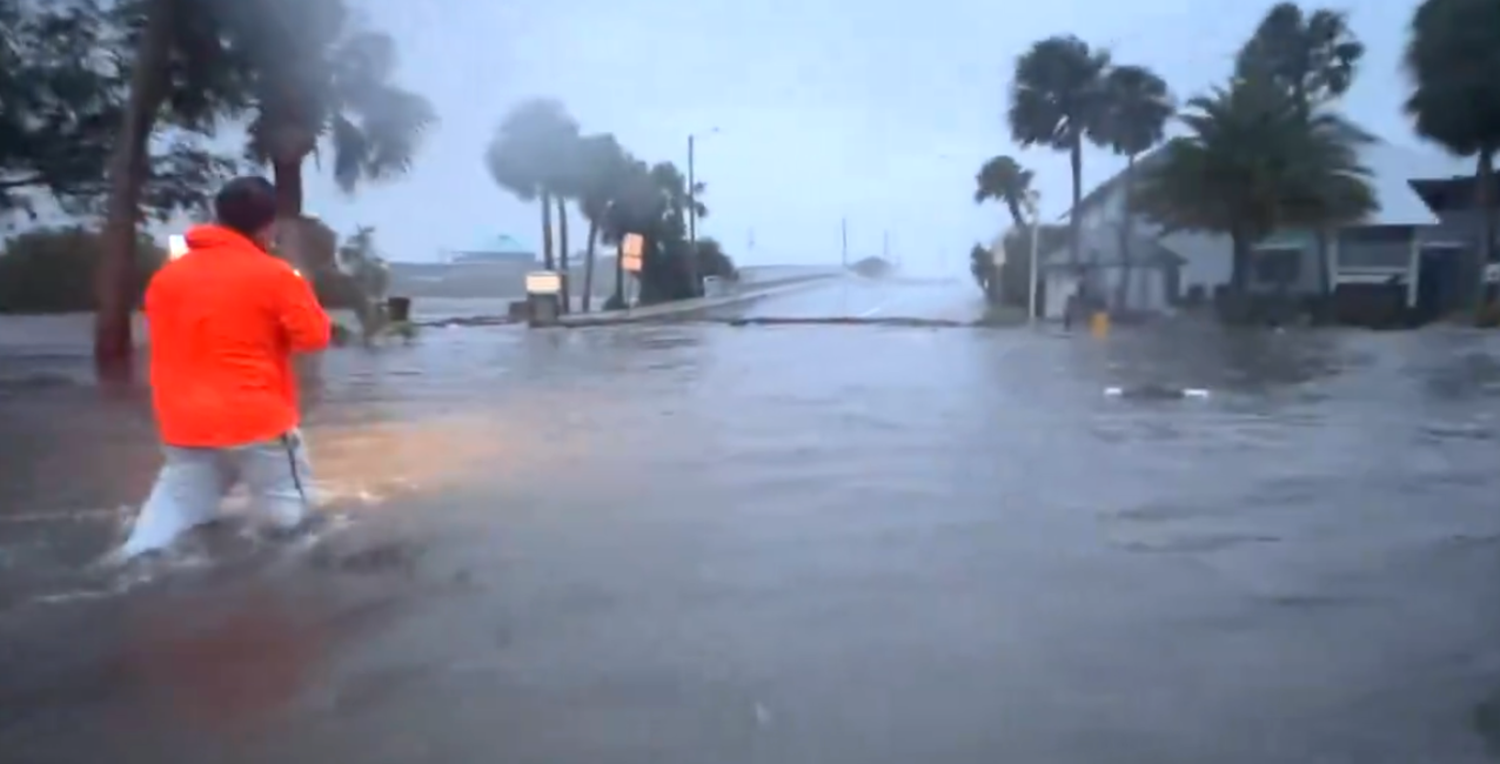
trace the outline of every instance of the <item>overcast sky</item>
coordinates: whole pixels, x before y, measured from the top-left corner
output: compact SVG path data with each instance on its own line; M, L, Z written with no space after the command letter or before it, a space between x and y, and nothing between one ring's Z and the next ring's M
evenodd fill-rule
M1046 214L1063 214L1068 196L1067 156L1039 150L1017 151L1003 121L1013 60L1036 38L1068 32L1111 50L1117 61L1151 66L1185 99L1226 78L1234 52L1270 5L1240 0L1052 0L1027 4L951 0L857 3L846 0L628 0L560 0L552 4L374 0L351 0L397 38L403 55L401 81L432 99L443 121L426 142L411 176L346 197L335 189L326 171L310 167L308 208L345 233L358 224L375 225L382 250L394 259L421 260L503 231L535 247L540 235L537 211L497 188L482 165L481 155L501 116L519 99L545 95L563 100L587 132L612 132L640 158L686 163L686 135L720 129L699 141L697 165L712 215L701 226L741 262L838 262L841 216L847 218L852 254L878 254L888 230L892 251L914 270L960 272L973 242L993 238L1007 223L1002 209L972 205L973 175L984 158L1009 152L1037 172ZM1346 110L1369 129L1395 142L1417 144L1399 107L1406 86L1398 61L1415 0L1344 0L1354 28L1370 49ZM1118 171L1123 160L1089 149L1083 166L1086 187ZM573 240L581 247L584 227L577 221Z

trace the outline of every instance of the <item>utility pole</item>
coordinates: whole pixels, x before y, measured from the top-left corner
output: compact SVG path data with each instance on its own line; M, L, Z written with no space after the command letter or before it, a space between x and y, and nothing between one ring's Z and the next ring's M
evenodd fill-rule
M687 270L690 280L692 296L698 296L699 292L698 263L698 252L696 242L696 224L697 214L695 170L695 137L692 133L687 136L687 173L688 195L688 227L689 245Z
M698 271L698 256L696 230L697 214L695 158L696 135L691 133L687 137L687 179L688 221L689 261L687 271L691 280L692 295L696 296L700 295L702 286ZM706 134L715 134L719 132L719 127L712 127Z
M843 268L847 269L849 265L848 252L848 235L847 216L841 219L841 263Z

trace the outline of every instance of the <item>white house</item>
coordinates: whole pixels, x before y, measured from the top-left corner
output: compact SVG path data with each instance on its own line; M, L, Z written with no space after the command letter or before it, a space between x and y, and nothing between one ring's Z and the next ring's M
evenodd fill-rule
M1325 282L1334 287L1400 278L1412 305L1417 301L1417 272L1422 249L1454 251L1478 234L1472 231L1472 211L1449 214L1434 212L1428 192L1418 193L1423 181L1474 177L1473 160L1458 159L1436 149L1406 147L1379 140L1362 149L1361 161L1369 170L1380 209L1360 225L1327 231L1329 274L1320 273L1323 260L1316 251L1317 231L1281 231L1257 245L1256 267L1251 276L1251 290L1289 289L1295 293L1313 293ZM1175 285L1153 277L1146 282L1161 285L1168 303L1197 286L1208 296L1231 278L1232 246L1227 235L1182 231L1161 235L1160 228L1138 216L1133 225L1132 252L1139 251L1138 239L1151 240L1182 261ZM1081 215L1084 262L1117 263L1124 202L1122 172L1091 190L1071 214ZM1049 269L1067 262L1066 246L1046 254ZM1137 160L1137 172L1147 171L1162 155L1160 150ZM1071 278L1060 273L1057 287L1066 289ZM1131 305L1153 308L1160 300L1138 304L1132 296ZM1052 313L1054 300L1049 289L1048 312ZM1106 292L1112 302L1114 289Z

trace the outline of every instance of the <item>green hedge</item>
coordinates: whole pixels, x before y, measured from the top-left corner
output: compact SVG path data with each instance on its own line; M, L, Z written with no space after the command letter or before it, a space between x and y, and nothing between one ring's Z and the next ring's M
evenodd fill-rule
M52 313L93 311L97 306L94 279L101 255L101 238L98 232L76 226L33 229L8 238L0 254L0 313ZM136 263L132 289L138 301L151 277L166 259L166 252L145 235L138 239Z
M98 232L80 227L35 228L6 239L0 254L0 313L25 314L92 312L97 306L94 278L101 255L101 238ZM321 302L328 308L352 308L360 305L359 288L351 277L333 269L320 270L314 277L315 290ZM133 293L138 304L150 279L166 260L168 253L146 236L140 236L138 243Z

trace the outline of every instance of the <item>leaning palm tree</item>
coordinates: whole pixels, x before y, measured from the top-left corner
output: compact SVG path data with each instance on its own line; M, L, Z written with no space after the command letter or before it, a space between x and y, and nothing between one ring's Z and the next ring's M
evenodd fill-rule
M1244 78L1264 78L1270 80L1289 97L1300 112L1306 114L1344 95L1352 85L1365 49L1363 44L1355 37L1344 12L1321 8L1307 15L1295 2L1281 2L1271 8L1263 18L1253 35L1240 50L1236 59L1236 76Z
M1500 5L1490 0L1426 0L1415 12L1404 63L1414 85L1405 110L1415 118L1418 133L1460 156L1476 158L1475 206L1481 213L1475 287L1477 309L1484 309L1484 266L1495 259L1497 229L1500 225L1500 209L1497 205L1495 158L1500 149L1500 33Z
M326 137L331 152L333 176L342 189L350 192L362 181L382 181L408 171L424 134L437 120L429 100L393 83L399 55L390 35L359 26L342 0L262 0L246 4L230 18L231 31L248 52L256 75L255 95L258 111L250 126L249 157L271 166L277 189L279 213L290 220L302 216L304 201L302 166Z
M976 205L993 200L1003 203L1009 212L1016 227L1022 227L1025 223L1022 208L1034 177L1034 172L1023 167L1011 156L996 156L986 161L981 167L975 177L976 186L973 198Z
M1100 137L1118 154L1126 155L1127 165L1122 182L1123 208L1119 230L1121 273L1117 288L1116 304L1121 308L1127 308L1132 274L1133 258L1132 254L1133 224L1132 196L1137 157L1163 141L1166 124L1175 110L1175 103L1165 81L1149 69L1138 66L1119 66L1110 70L1105 80L1106 100L1099 130Z
M1345 12L1322 9L1307 14L1294 2L1280 2L1269 10L1236 58L1236 77L1265 80L1290 99L1297 112L1305 118L1316 109L1331 105L1345 94L1352 85L1365 49L1350 27ZM1328 229L1318 229L1315 233L1317 247L1319 288L1325 298L1333 290Z
M1038 41L1017 60L1011 87L1008 120L1013 139L1023 147L1038 145L1069 153L1072 184L1072 208L1076 210L1082 198L1082 149L1085 139L1096 140L1104 102L1104 78L1111 64L1108 52L1092 49L1085 41L1073 36L1057 36ZM1070 217L1070 259L1075 266L1081 259L1080 221L1076 214Z
M1245 295L1253 244L1279 228L1345 225L1359 221L1377 208L1369 172L1359 161L1358 131L1336 114L1317 110L1304 119L1296 105L1264 80L1242 80L1191 101L1180 118L1190 133L1167 144L1159 162L1153 162L1140 178L1135 201L1143 214L1169 230L1198 230L1228 235L1232 245L1231 291L1237 298Z
M560 101L538 98L521 102L506 115L486 151L486 166L496 183L524 202L539 201L541 216L544 267L549 270L555 269L552 223L553 200L559 185L559 173L576 150L579 126Z
M580 210L588 224L586 244L584 282L582 294L582 308L586 313L590 309L593 290L597 246L602 234L608 232L608 212L620 194L624 175L631 161L612 134L599 134L582 138L578 147L577 160L581 175L579 202Z
M1006 205L1016 230L1028 225L1022 212L1034 177L1033 172L1024 168L1011 156L995 156L982 165L975 178L976 186L973 198L977 205L993 199ZM1000 278L992 258L987 252L983 257L975 259L974 254L982 248L971 251L971 270L990 301L999 301Z

